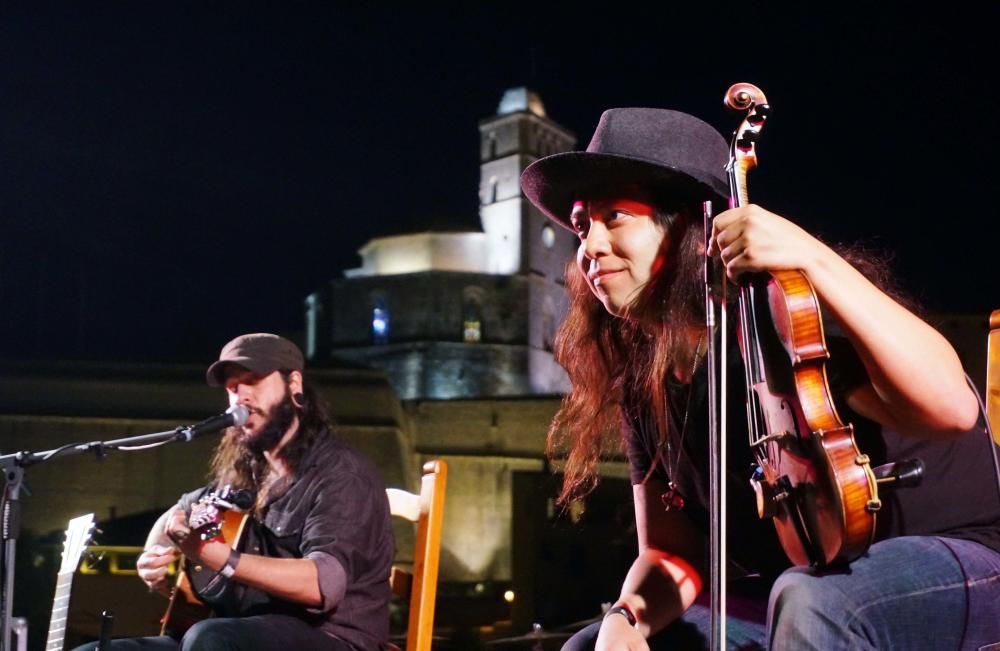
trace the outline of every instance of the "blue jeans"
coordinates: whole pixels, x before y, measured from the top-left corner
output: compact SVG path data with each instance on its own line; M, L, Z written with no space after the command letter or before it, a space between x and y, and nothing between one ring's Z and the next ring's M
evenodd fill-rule
M867 554L843 570L816 571L809 568L792 568L781 575L770 589L765 618L756 619L753 608L739 602L747 597L730 589L727 624L727 648L734 649L820 650L825 651L841 649L972 650L1000 641L1000 554L975 542L931 536L894 538L874 544ZM701 602L688 609L683 618L649 639L651 649L706 649L709 624L708 610ZM600 624L594 624L576 634L564 647L565 651L592 649Z
M353 647L346 642L330 637L316 628L297 618L285 615L272 614L238 618L213 618L202 620L189 629L180 643L169 637L152 637L112 640L111 651L249 651L260 650L287 651L291 650L320 651L352 651ZM78 647L72 651L95 651L96 642Z

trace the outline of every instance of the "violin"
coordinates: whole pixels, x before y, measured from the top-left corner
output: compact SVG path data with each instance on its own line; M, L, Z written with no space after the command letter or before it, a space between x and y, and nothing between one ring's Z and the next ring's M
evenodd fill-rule
M749 443L757 464L751 480L756 496L758 516L771 518L786 556L795 565L824 566L852 561L864 553L874 539L877 511L881 508L876 476L870 465L870 459L857 448L852 425L839 418L828 383L825 365L829 358L819 300L808 278L799 270L784 270L745 275L738 283L738 338L745 374ZM725 105L746 114L731 138L729 166L730 208L748 204L747 175L757 164L756 143L771 110L762 91L752 84L736 83L726 92Z

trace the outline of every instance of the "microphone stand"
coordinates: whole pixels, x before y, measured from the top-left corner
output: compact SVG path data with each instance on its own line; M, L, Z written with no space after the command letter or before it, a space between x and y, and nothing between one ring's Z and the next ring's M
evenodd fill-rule
M2 592L2 613L0 617L0 651L7 651L12 641L12 609L13 605L16 543L20 533L21 516L20 491L23 484L25 468L57 457L94 452L99 460L103 458L107 450L120 449L126 451L146 449L173 442L189 442L201 433L193 426L179 426L174 430L134 436L108 441L97 441L70 444L54 449L38 452L23 451L0 456L0 466L6 482L0 515L0 533L3 543L1 560L3 577Z

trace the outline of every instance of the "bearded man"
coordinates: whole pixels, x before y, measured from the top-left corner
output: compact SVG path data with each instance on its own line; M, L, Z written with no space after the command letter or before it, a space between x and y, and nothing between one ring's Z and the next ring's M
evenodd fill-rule
M227 430L213 457L210 485L187 494L159 518L138 561L138 574L153 592L169 593L167 570L181 552L195 571L210 574L202 597L212 606L214 617L197 622L182 635L112 641L112 649L250 650L287 649L346 651L383 649L388 639L389 573L395 549L385 488L369 461L334 435L323 402L303 375L304 357L295 343L271 333L242 334L227 344L207 371L208 385L225 387L230 406L244 406L249 414L244 424ZM188 518L203 516L203 498L223 490L248 496L248 517L236 548L217 538L206 539Z

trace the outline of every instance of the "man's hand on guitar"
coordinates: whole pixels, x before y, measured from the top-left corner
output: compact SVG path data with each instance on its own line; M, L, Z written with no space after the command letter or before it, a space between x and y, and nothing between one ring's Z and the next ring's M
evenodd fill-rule
M169 596L171 586L167 580L167 574L169 567L178 557L173 547L162 545L153 545L142 553L137 562L137 569L139 577L143 580L152 592L157 592Z
M194 530L189 526L187 514L182 509L175 509L167 521L165 527L165 532L167 536L186 558L195 563L200 563L217 572L225 563L229 554L229 546L219 538L203 539L198 530Z

